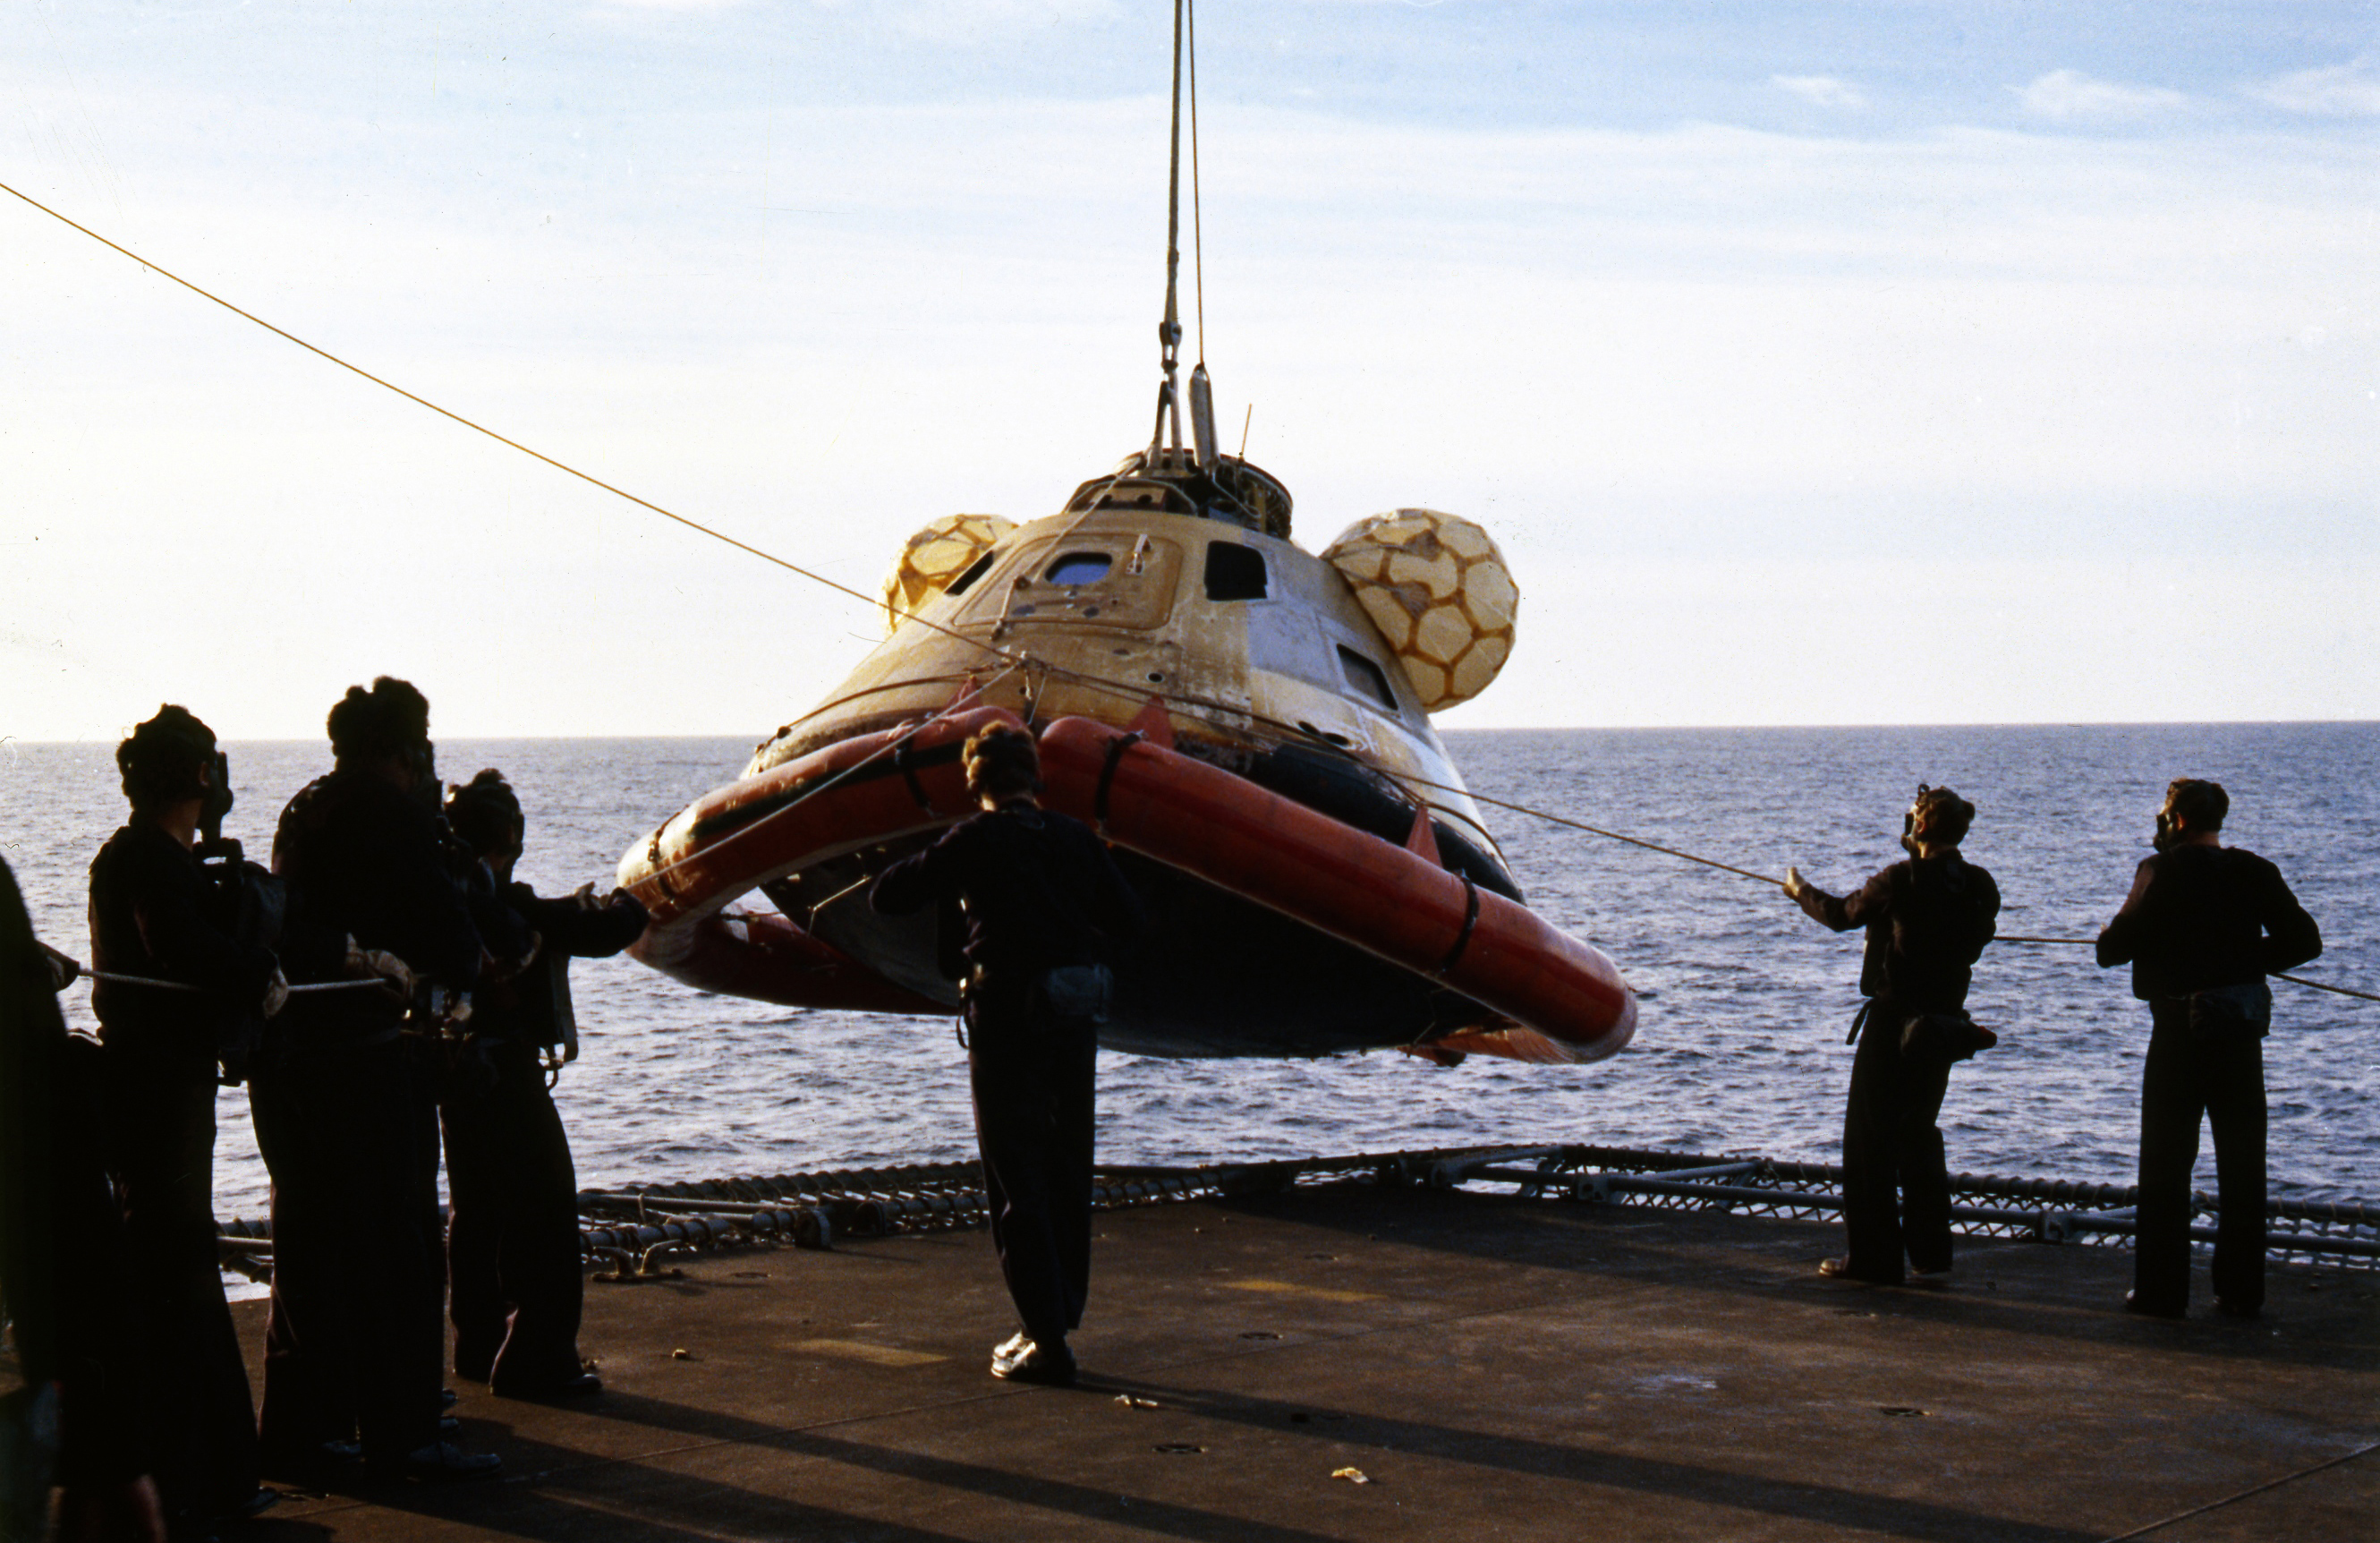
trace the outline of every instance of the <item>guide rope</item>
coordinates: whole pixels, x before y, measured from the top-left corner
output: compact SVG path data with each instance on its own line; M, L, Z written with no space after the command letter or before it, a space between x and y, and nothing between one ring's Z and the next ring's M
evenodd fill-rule
M871 606L882 605L903 619L911 620L1003 659L1016 660L1012 652L938 623L757 547L706 524L676 513L525 444L379 376L250 312L147 259L3 182L0 189L167 279L341 368L451 420L601 490L695 531Z
M204 994L218 989L181 981L84 968L79 963L68 959L77 970L76 979L146 987L185 993ZM382 978L346 979L334 981L291 984L286 989L292 994L358 989L381 989L385 983Z
M237 306L3 182L0 190L200 297L349 372L496 442L656 515L811 581L982 650L1008 665L993 681L1027 666L1148 701L1164 696L1035 659L1030 653L999 647L811 570L627 491L511 438L371 372ZM1654 842L1594 826L1540 808L1405 773L1402 781L1652 851L1781 888L1779 879ZM745 830L646 876L656 879L760 827L908 739L906 735ZM1194 282L1198 285L1199 354L1203 360L1203 274L1197 264L1198 215L1194 93L1193 106ZM2274 977L2306 988L2380 1002L2380 995L2277 972ZM1168 324L1174 327L1172 269L1178 261L1178 200L1169 217ZM83 971L91 978L192 991L203 990L185 983ZM1174 116L1174 175L1178 190L1182 58L1178 36ZM1294 727L1224 703L1200 703L1287 731ZM337 981L291 986L293 993L376 985L370 981ZM2078 945L2091 941L2010 936L1996 941L2020 944ZM948 708L917 724L918 729L948 713ZM1187 19L1177 13L1177 28Z
M2316 990L2368 1001L2380 1002L2380 993L2374 993L2307 978L2288 972L2270 972L2271 978ZM1994 942L2035 945L2066 946L2095 946L2095 940L2088 939L2000 935L1994 939Z
M1785 882L1779 878L1645 839L1598 827L1541 808L1488 796L1465 787L1438 782L1407 772L1390 773L1400 784L1461 797L1593 835L1643 848L1782 889ZM1196 697L1166 693L1046 662L1036 662L1048 675L1095 686L1139 702L1168 701L1204 707L1287 733L1304 734L1301 728L1247 709ZM2312 989L2378 1002L2380 995L2279 972L2272 977ZM2095 940L2003 935L1993 940L2001 943L2092 946Z
M1728 872L1782 889L1785 881L1778 878L1674 848L1664 844L1593 826L1547 810L1411 776L1400 779L1438 791L1468 795L1473 800L1604 838L1610 839Z
M2177 1513L2107 1539L2104 1543L2129 1543L2178 1524L2274 1489L2283 1486L2380 1452L2380 1443L2373 1443L2313 1465L2248 1488L2238 1492Z

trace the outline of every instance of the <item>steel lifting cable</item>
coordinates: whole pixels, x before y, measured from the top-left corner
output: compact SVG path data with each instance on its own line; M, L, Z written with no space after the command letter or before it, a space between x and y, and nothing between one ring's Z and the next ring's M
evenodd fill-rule
M1108 478L1096 492L1076 498L1081 505L1074 519L1041 549L1056 554L1101 507L1104 501L1127 476L1154 471L1166 456L1165 431L1171 433L1174 456L1181 455L1180 401L1174 388L1180 331L1178 320L1178 212L1186 30L1194 206L1194 274L1198 328L1198 362L1203 369L1203 261L1199 217L1195 82L1195 20L1189 0L1175 0L1171 105L1166 292L1165 308L1160 329L1161 365L1166 379L1159 422L1167 428L1153 436L1148 452L1138 468L1129 461ZM1010 611L1017 598L1012 586L994 623L993 637L999 637L1011 624ZM1001 658L1021 657L1002 650L992 650Z
M0 189L171 281L337 366L475 431L675 523L872 606L882 604L889 611L1003 659L1014 661L1018 656L865 592L780 557L694 519L676 513L526 445L372 373L248 311L92 230L3 182Z
M1196 78L1195 0L1182 0L1187 40L1187 77L1191 149L1194 225L1194 289L1197 335L1197 364L1204 367L1203 255Z
M1179 339L1177 295L1178 265L1178 195L1185 26L1192 26L1187 0L1177 0L1175 16L1167 249L1168 273L1165 311L1160 327L1161 363L1167 383L1163 414L1179 454L1181 431L1178 399L1172 387ZM1144 464L1136 468L1130 462L1109 476L1097 492L1078 499L1082 506L1071 522L1042 549L1056 553L1101 506L1108 495L1130 475L1152 472L1165 449L1161 436L1154 438ZM1189 47L1194 210L1194 278L1197 286L1199 363L1203 366L1203 272L1198 237L1196 109L1195 104L1195 28L1191 28ZM1009 611L1017 598L1012 587L994 626L994 637L1010 626ZM1002 657L1020 657L996 650Z
M1178 350L1178 204L1185 61L1187 69L1194 213L1194 278L1199 368L1204 368L1203 290L1203 250L1200 217L1195 73L1195 7L1186 0L1176 0L1172 102L1166 304L1160 332L1166 390L1161 421L1169 425L1175 456L1180 455L1180 403L1173 387ZM1042 549L1056 553L1097 513L1109 494L1136 468L1128 464L1109 477L1097 492L1078 499L1082 506L1074 519ZM1154 438L1141 473L1152 471L1166 449L1161 436ZM1009 611L1017 598L1012 587L995 624L994 637L1010 626Z

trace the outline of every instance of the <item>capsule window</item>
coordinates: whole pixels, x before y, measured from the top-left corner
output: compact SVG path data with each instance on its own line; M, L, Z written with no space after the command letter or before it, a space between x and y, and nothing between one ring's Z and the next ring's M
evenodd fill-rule
M1211 601L1227 601L1266 599L1268 594L1268 576L1265 558L1259 551L1235 541L1211 541L1207 547L1204 573L1205 596Z
M1385 674L1374 662L1351 648L1340 644L1337 651L1345 679L1357 692L1385 710L1393 712L1397 711L1394 697Z
M947 593L954 596L963 594L989 571L993 563L996 553L989 549L963 572L948 588Z
M1049 582L1063 586L1082 586L1096 583L1110 572L1113 560L1109 553L1091 552L1076 552L1061 556L1049 566L1044 576Z

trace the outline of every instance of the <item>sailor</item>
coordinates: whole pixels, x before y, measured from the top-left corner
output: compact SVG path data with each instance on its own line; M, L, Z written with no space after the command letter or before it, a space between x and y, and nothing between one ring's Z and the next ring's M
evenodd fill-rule
M480 1042L476 1015L482 998L531 968L539 945L521 916L505 903L492 871L453 829L439 801L442 785L431 764L416 791L432 813L448 876L464 898L466 911L482 943L479 972L470 991L451 1002L433 1027L407 1035L403 1043L408 1079L410 1127L416 1138L411 1148L410 1188L420 1233L431 1240L420 1286L431 1319L443 1324L449 1310L449 1274L446 1257L447 1209L440 1189L442 1105L452 1091L484 1092L495 1070ZM449 1415L441 1418L442 1433L460 1428Z
M1991 1032L1973 1024L1963 1010L1973 964L1995 934L2001 897L1989 872L1964 860L1959 848L1975 811L1951 790L1921 784L1900 839L1909 857L1875 874L1858 892L1836 898L1788 868L1784 888L1806 914L1837 931L1866 928L1861 990L1867 1000L1854 1020L1851 1037L1858 1042L1846 1110L1842 1156L1847 1255L1821 1262L1823 1276L1897 1285L1904 1280L1904 1257L1919 1282L1946 1284L1952 1266L1949 1180L1943 1138L1937 1124L1951 1064L1997 1041Z
M124 1330L133 1312L120 1221L106 1175L99 1098L101 1050L93 1041L68 1034L53 995L73 977L55 952L37 943L13 875L0 862L0 1285L23 1385L0 1402L0 1540L26 1543L49 1536L51 1483L59 1485L58 1537L161 1540L165 1533L141 1417L142 1369L137 1347Z
M2203 1119L2213 1130L2219 1204L2212 1281L2217 1311L2233 1318L2255 1318L2264 1301L2266 1115L2262 1042L2271 1025L2271 995L2266 977L2317 958L2323 949L2318 929L2271 861L2219 841L2229 801L2224 788L2212 782L2185 778L2171 782L2156 817L2155 853L2139 863L2128 899L2096 941L2100 966L2131 964L2133 995L2151 1004L2152 1028L2143 1081L2134 1286L2126 1297L2127 1310L2156 1317L2184 1317L2189 1296L2191 1182Z
M505 1397L547 1399L589 1396L602 1387L577 1351L583 1290L575 1174L565 1131L550 1091L543 1054L556 1069L577 1053L567 975L570 958L615 955L641 936L649 917L641 904L620 891L597 899L590 886L552 900L512 877L525 843L525 822L517 796L497 771L484 769L468 784L451 788L444 809L450 827L490 873L493 895L537 940L537 955L527 969L476 993L472 1037L483 1069L478 1078L451 1078L441 1100L451 1209L446 1243L455 1371Z
M406 1010L374 992L345 991L308 996L284 1013L285 1032L260 1063L250 1095L260 1148L273 1179L274 1282L269 1312L261 1436L268 1470L318 1476L324 1464L360 1454L375 1470L435 1480L492 1475L501 1461L441 1440L443 1333L434 1204L423 1205L422 1165L435 1184L436 1121L433 1097L400 1041ZM327 717L336 769L300 790L280 814L273 867L363 949L395 954L435 989L460 993L477 979L482 945L448 865L425 699L407 682L381 676L369 690L352 686Z
M995 1378L1062 1386L1074 1382L1077 1366L1065 1336L1080 1325L1087 1288L1093 1153L1095 1034L1107 1011L1115 951L1141 929L1141 905L1101 842L1083 824L1038 806L1038 756L1033 738L1019 728L999 723L976 735L965 747L967 788L983 810L949 830L931 846L891 865L876 880L869 897L875 910L902 915L934 905L965 913L964 999L972 1089L993 1239L1023 1331L994 1349L990 1369Z
M152 1398L145 1414L162 1500L176 1531L201 1531L212 1518L254 1514L277 1497L261 1487L251 1393L223 1287L212 1202L218 1061L240 1055L243 1040L288 999L282 960L261 936L239 936L234 913L198 852L200 825L217 833L231 803L227 761L209 726L179 706L166 705L118 746L115 757L131 817L103 845L91 867L89 905L94 978L92 1003L104 1050L104 1112L136 1294L136 1343ZM344 940L298 930L293 966L327 972L344 961Z

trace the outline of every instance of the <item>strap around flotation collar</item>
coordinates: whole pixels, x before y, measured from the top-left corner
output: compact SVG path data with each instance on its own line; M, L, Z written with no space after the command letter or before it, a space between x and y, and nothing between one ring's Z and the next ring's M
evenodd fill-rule
M644 882L650 883L665 898L675 901L679 893L669 881L671 869L675 866L665 862L662 855L662 837L667 827L666 823L654 829L649 840L647 854L647 874Z
M1456 939L1434 973L1441 978L1460 962L1475 931L1480 910L1478 887L1467 874L1460 875L1465 890L1466 914Z
M1100 834L1104 837L1109 811L1111 788L1123 757L1132 746L1142 741L1144 736L1139 732L1129 732L1110 742L1096 786L1094 803L1094 825Z
M917 772L916 763L912 757L914 740L911 735L905 735L896 742L892 759L895 769L903 778L914 800L922 810L930 815L939 816L940 811L935 808Z

